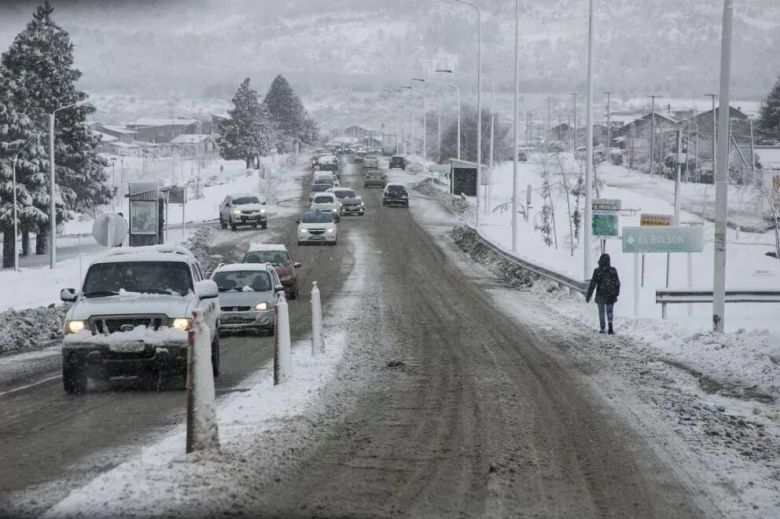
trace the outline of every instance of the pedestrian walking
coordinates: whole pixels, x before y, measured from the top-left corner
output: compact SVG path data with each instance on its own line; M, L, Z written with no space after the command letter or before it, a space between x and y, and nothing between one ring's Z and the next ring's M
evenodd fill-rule
M600 333L605 333L605 328L608 323L608 334L614 334L613 324L614 306L618 298L620 291L620 281L617 271L610 263L610 256L607 254L602 254L599 259L598 266L594 271L587 291L586 302L589 303L595 289L596 292L595 301L597 305L598 309L600 328Z

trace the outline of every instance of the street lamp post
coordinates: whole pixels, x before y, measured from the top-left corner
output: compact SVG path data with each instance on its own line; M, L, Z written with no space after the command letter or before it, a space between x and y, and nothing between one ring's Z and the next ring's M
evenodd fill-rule
M722 28L720 86L718 120L717 171L715 177L716 198L715 205L714 260L713 303L713 331L718 332L724 332L725 310L725 281L727 222L728 175L729 144L730 86L731 54L733 23L734 0L724 0Z
M593 100L593 0L589 0L587 50L588 48L587 71L587 79L586 136L587 140L586 145L585 197L584 240L584 279L589 279L592 273L592 253L591 249L592 227L592 185L593 163L593 128L592 124L593 112L592 104Z
M454 1L468 6L474 9L477 15L477 144L476 158L477 168L476 205L475 217L477 230L479 227L480 202L479 191L481 181L482 149L481 151L482 137L481 90L481 10L478 5L464 0L454 0Z
M462 104L461 99L461 92L459 87L457 84L443 81L426 80L431 83L449 86L455 88L457 95L457 146L456 155L457 159L461 160L461 108ZM440 69L436 69L435 72L451 72L450 70Z
M112 171L112 213L116 213L116 199L117 191L115 173L115 169L116 157L111 157Z

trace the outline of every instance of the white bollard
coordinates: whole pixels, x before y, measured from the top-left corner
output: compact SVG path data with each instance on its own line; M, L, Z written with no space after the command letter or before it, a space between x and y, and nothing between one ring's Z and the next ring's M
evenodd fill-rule
M218 426L216 414L215 390L211 357L211 331L208 324L215 310L214 302L204 311L197 311L193 312L192 328L190 332L187 362L187 421L186 452L192 452L196 450L214 449L219 447Z
M322 335L322 311L320 293L316 281L314 281L311 294L312 330L311 344L312 348L312 356L316 355L318 351L325 352L325 347Z
M276 332L274 358L274 386L283 383L291 379L292 375L292 361L290 329L288 307L286 300L284 296L284 292L279 292L278 299L275 307L276 315L276 324L275 328Z

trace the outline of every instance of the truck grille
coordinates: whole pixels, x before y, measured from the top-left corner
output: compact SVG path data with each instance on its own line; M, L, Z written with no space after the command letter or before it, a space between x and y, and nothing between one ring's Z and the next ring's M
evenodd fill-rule
M139 326L145 326L150 329L157 330L162 326L168 326L168 316L160 314L156 315L117 315L95 316L90 317L89 324L93 334L109 334L117 332L130 331Z
M224 312L245 312L250 310L252 308L249 306L222 306L221 309Z

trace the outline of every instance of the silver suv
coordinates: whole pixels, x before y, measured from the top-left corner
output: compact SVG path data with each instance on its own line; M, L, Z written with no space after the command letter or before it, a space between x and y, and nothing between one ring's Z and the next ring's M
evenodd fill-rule
M229 225L232 230L237 230L238 226L250 226L255 229L259 226L263 229L267 229L267 213L266 202L261 200L257 195L251 194L239 194L227 196L222 202L219 209L219 220L221 228L226 229Z
M65 334L62 351L63 385L67 393L81 393L86 391L88 378L106 380L118 376L176 376L186 374L188 335L194 310L202 310L218 297L218 289L213 281L205 279L195 257L182 247L153 246L115 249L108 255L93 262L88 268L81 290L63 289L60 298L69 305L65 318ZM219 311L211 314L212 321L207 323L211 331L212 347L212 364L215 378L219 373Z
M214 271L211 279L217 284L219 291L221 331L264 331L269 334L273 334L275 322L274 309L277 293L285 290L273 265L269 263L238 263L240 264L221 265Z

